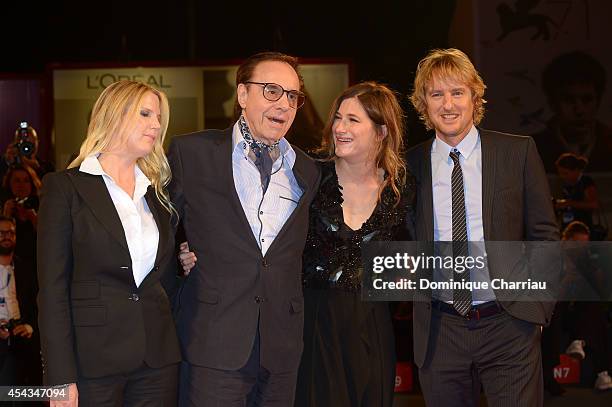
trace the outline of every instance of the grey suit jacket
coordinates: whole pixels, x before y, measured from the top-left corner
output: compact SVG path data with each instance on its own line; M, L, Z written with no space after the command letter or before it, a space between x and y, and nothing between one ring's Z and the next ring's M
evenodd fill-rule
M554 241L560 238L551 200L551 195L542 162L532 138L479 129L482 149L482 210L484 234L485 241ZM432 139L413 147L407 154L407 163L417 182L417 200L415 216L416 239L420 241L434 241L434 231L431 160ZM414 336L415 362L421 368L426 358L430 328L431 312L431 302L422 300L414 303ZM516 301L512 302L501 302L502 307L511 315L520 319L543 325L548 324L554 307L554 302L530 301ZM497 260L489 256L489 271L492 276L502 274L501 266L510 256Z

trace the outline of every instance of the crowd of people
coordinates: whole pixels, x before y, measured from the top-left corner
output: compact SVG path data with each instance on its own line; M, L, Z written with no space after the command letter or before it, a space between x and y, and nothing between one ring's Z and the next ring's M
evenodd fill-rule
M38 136L33 128L25 124L16 130L14 140L9 145L0 159L0 176L2 180L2 187L0 191L0 203L3 211L0 217L0 265L1 269L0 322L0 380L3 385L42 385L42 370L40 358L40 338L37 301L38 285L36 256L38 208L41 179L45 174L54 170L53 166L38 156Z
M466 255L467 242L508 241L548 241L567 240L606 239L593 218L601 206L594 181L587 175L588 159L567 150L554 163L563 184L563 196L553 199L535 139L480 128L485 112L485 84L469 58L459 49L432 50L418 65L410 101L433 138L407 150L403 113L396 93L379 82L362 82L348 88L334 101L318 147L309 155L284 139L306 97L296 58L269 51L249 57L236 71L236 119L229 129L197 132L173 138L167 156L162 148L171 116L167 97L159 90L140 82L118 81L104 89L95 104L80 152L65 170L57 172L37 156L38 136L31 127L20 128L0 163L3 180L3 214L0 218L0 344L2 384L42 384L68 388L69 400L51 400L51 406L209 406L392 407L395 379L396 343L389 303L364 301L361 294L365 273L360 252L367 243L402 241L452 242L452 256ZM597 358L595 388L612 389L607 313L602 302L507 301L494 289L477 292L459 289L427 292L413 304L413 358L427 406L472 406L483 391L490 406L542 405L544 388L559 395L560 391L550 380L561 347L582 360L589 351ZM509 277L508 256L490 252L484 280ZM465 284L470 274L455 270L451 278ZM571 313L574 321L566 336L562 319ZM15 145L23 139L33 144L25 153Z

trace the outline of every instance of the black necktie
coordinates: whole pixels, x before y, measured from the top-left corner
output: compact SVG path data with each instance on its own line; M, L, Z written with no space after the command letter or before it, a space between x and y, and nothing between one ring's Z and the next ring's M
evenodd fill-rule
M451 177L452 193L452 244L454 257L464 257L468 255L467 228L465 202L463 175L459 159L460 155L459 151L455 149L449 155L454 164ZM453 306L459 314L466 316L470 310L472 301L471 291L466 289L455 289L453 292ZM452 279L456 282L469 281L469 270L459 273L454 270Z

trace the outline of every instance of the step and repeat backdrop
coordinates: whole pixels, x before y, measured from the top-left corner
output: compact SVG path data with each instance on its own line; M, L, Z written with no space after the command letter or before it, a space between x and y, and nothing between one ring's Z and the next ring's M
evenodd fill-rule
M228 65L218 66L101 68L81 69L56 69L52 71L53 85L54 132L55 160L58 168L63 168L77 152L86 134L88 122L94 102L105 87L121 79L142 81L167 93L170 105L170 121L166 143L174 136L207 128L225 128L232 124L235 95L235 77L237 65ZM326 119L333 100L349 83L350 67L348 63L306 63L301 65L301 73L304 79L308 102L298 113L295 124L304 123L320 128Z

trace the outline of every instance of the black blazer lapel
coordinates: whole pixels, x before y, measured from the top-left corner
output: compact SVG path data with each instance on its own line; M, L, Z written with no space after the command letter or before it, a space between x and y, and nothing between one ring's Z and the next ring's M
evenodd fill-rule
M218 169L219 181L222 185L228 186L227 195L241 225L244 230L244 234L251 243L260 252L258 243L252 231L236 190L235 182L233 176L233 161L232 138L233 126L225 130L221 137L215 141L219 149L219 153L214 155L215 162L213 167Z
M496 146L487 135L487 130L479 130L481 143L482 161L482 205L483 227L485 241L491 239L492 214L496 169Z
M311 186L306 179L306 158L297 152L296 156L296 160L294 165L292 171L299 185L302 189L302 194L296 207L286 221L266 253L272 253L274 246L282 239L282 235L289 229L291 224L299 212L302 211L306 201L308 201L306 198L310 191Z
M170 235L170 215L160 202L155 193L155 190L153 186L149 186L145 198L148 206L153 216L157 226L159 234L159 240L157 252L156 254L155 265L159 265L159 264L168 248L168 239Z
M93 175L80 172L76 172L71 178L74 186L76 190L90 209L99 222L125 249L129 256L129 251L122 224L111 197L108 191L104 181L100 175Z

